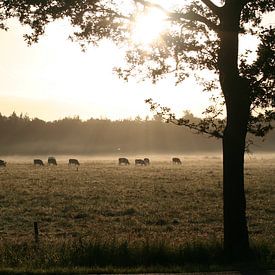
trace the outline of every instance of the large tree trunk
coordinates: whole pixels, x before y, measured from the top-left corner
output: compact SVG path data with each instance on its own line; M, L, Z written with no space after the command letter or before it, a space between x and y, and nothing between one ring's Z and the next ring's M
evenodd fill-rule
M219 34L220 40L220 49L218 58L218 62L221 86L225 99L227 115L227 124L224 132L223 143L223 188L224 210L224 249L229 255L239 258L244 253L248 252L249 248L249 242L246 218L246 203L244 189L244 162L245 142L247 131L247 127L250 109L249 88L248 84L240 76L238 70L238 43L239 21L239 15L236 11L236 6L234 7L226 7L223 20L221 23L222 30Z
M238 257L247 253L249 248L248 232L246 220L246 203L244 189L244 158L246 131L249 112L249 108L241 103L239 98L238 101L233 104L234 100L227 104L227 125L224 132L223 143L223 188L224 210L224 247L226 252L233 256Z

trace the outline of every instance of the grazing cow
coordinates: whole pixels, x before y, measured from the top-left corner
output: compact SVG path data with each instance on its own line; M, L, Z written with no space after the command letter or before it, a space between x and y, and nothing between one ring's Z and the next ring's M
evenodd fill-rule
M150 163L150 162L149 158L144 158L144 161L145 165L149 165Z
M6 162L4 160L0 160L0 166L6 167L4 166L6 166Z
M69 159L69 161L68 165L78 165L79 167L80 164L78 160L76 159Z
M135 165L142 165L140 166L144 165L145 167L146 164L144 160L142 159L135 159Z
M53 157L49 157L48 160L48 164L51 165L52 164L53 165L57 165L57 162L55 158Z
M42 160L40 159L34 159L34 165L44 166L44 164Z
M117 164L122 165L130 165L130 163L128 159L126 158L119 158L119 163Z
M172 157L172 163L175 164L180 164L178 165L182 164L181 160L178 158L174 157L173 159Z

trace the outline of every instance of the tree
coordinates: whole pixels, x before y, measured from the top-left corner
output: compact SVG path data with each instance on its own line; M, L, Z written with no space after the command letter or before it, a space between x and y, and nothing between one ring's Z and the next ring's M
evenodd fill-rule
M154 82L168 74L173 74L177 83L181 82L193 72L207 69L218 77L212 81L203 81L204 89L212 90L218 87L221 91L221 97L226 107L226 121L219 118L220 111L212 106L206 110L207 117L196 124L186 119L178 119L171 113L169 108L161 107L159 112L169 121L203 132L222 139L223 147L224 248L231 255L245 253L249 250L249 242L246 218L246 205L244 189L244 156L247 132L263 137L272 127L271 123L275 118L274 73L275 65L274 28L259 26L263 15L274 10L275 1L261 0L216 0L200 0L186 1L189 5L175 1L178 7L170 11L157 4L143 0L122 1L84 0L80 1L72 0L57 1L53 0L14 0L12 1L0 1L0 27L5 28L5 20L12 17L17 17L22 24L28 24L34 32L25 36L28 43L36 42L45 29L45 25L52 21L62 18L68 18L76 30L72 37L80 42L83 46L87 43L97 44L99 40L106 38L111 39L116 43L126 43L128 48L126 56L129 67L117 69L118 74L126 80L131 76L139 75L145 78L151 78ZM157 9L163 12L170 23L159 39L151 43L149 47L131 42L131 30L137 16L150 9ZM240 57L239 50L239 36L249 33L260 38L257 53L257 59L250 65L247 54ZM160 106L148 100L153 110L157 110Z

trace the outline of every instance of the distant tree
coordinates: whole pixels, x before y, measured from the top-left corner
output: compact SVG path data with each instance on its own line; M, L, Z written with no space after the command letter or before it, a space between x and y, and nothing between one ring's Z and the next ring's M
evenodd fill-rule
M142 119L139 115L135 117L134 121L138 122L142 122Z
M46 24L59 18L69 18L73 26L77 27L73 37L83 44L89 42L95 44L103 38L109 38L118 43L126 43L128 47L126 58L130 67L117 70L120 76L126 79L133 75L142 75L156 81L165 75L173 73L178 84L193 72L204 69L211 71L217 76L222 99L226 107L226 122L218 118L220 110L213 107L206 109L207 119L194 124L187 119L177 120L167 107L161 108L159 113L165 116L167 120L222 139L223 147L224 248L230 255L248 252L249 242L246 215L246 203L244 191L244 157L246 136L248 131L256 136L263 136L272 128L271 121L275 119L274 108L274 78L275 65L274 60L275 52L274 43L275 39L274 30L270 27L261 27L260 23L263 15L268 12L274 11L275 2L268 0L216 0L217 5L210 0L198 0L190 1L188 5L177 2L177 9L168 11L156 4L143 0L122 1L86 0L81 1L73 0L56 1L52 0L15 0L11 1L0 1L1 14L0 19L1 27L5 28L5 19L17 16L21 23L31 26L33 33L24 36L29 43L36 42L44 32ZM134 44L129 38L131 34L131 27L137 16L150 8L158 9L166 13L167 19L170 23L170 28L162 34L161 38L145 48L141 45ZM257 52L257 58L251 65L247 60L247 56L239 56L239 36L249 33L258 37L260 41ZM215 80L203 82L206 90L212 90L217 86ZM153 110L161 107L149 100Z

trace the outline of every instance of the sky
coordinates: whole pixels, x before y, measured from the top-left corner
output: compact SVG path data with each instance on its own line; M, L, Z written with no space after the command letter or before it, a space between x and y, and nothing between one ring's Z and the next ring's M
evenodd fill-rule
M19 24L12 24L13 26L8 32L0 31L0 113L7 115L13 112L27 114L31 117L38 117L45 120L53 120L68 116L72 117L78 115L83 119L106 117L113 119L132 118L138 116L144 117L151 114L144 100L151 97L155 100L172 107L177 113L187 108L199 114L208 104L208 95L201 95L200 88L195 86L193 81L188 81L183 85L175 87L173 80L164 80L155 85L148 82L139 82L132 78L128 83L119 78L113 71L114 66L121 64L124 54L109 41L103 42L98 48L90 46L84 54L79 45L68 40L69 31L66 22L58 22L50 25L47 29L46 35L41 38L38 43L28 47L22 37L24 30ZM196 103L199 96L200 104Z
M86 52L82 52L78 44L69 40L70 28L64 20L49 25L44 36L40 38L39 42L29 47L23 39L24 29L19 23L12 21L8 32L0 30L0 111L2 115L9 115L14 111L18 114L26 114L32 118L37 117L47 121L77 116L84 120L91 118L127 119L129 118L153 116L144 100L150 98L166 106L171 107L173 111L179 115L185 110L189 110L199 117L209 104L209 94L201 92L201 88L192 79L188 79L185 83L175 86L173 79L164 79L155 85L149 82L138 82L133 78L128 83L121 79L113 72L113 68L121 63L123 59L123 53L109 41L102 42L99 47L89 47ZM246 44L255 45L257 41L248 39Z

